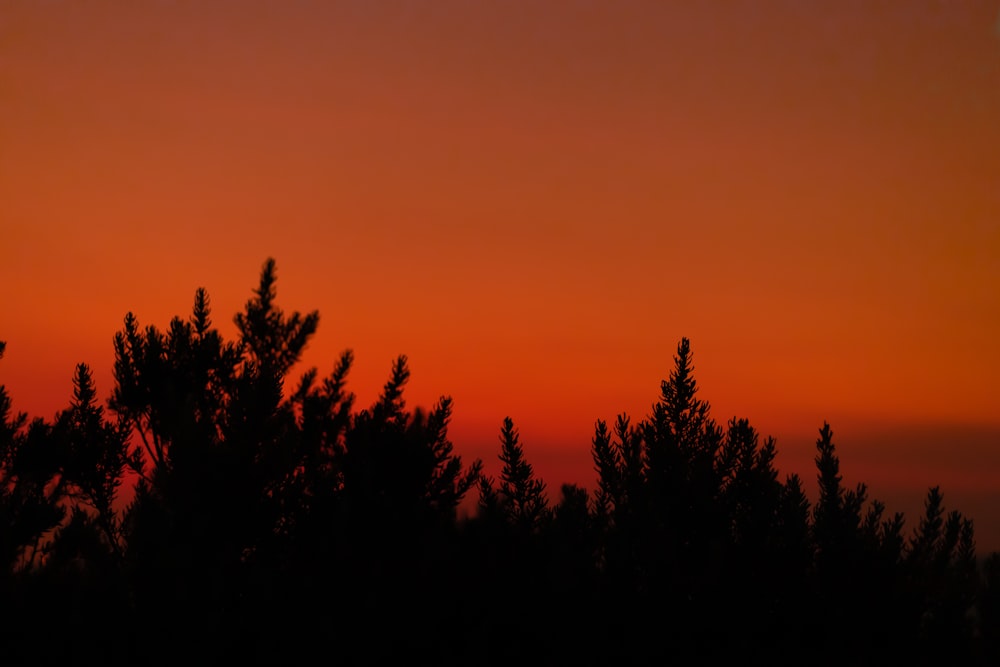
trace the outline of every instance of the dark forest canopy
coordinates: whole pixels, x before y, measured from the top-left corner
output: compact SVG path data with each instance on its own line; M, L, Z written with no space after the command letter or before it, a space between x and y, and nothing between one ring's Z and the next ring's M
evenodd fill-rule
M924 515L909 523L870 496L866 486L844 487L831 426L823 424L816 445L818 499L811 505L798 475L781 476L774 466L777 445L741 418L717 424L695 381L690 342L683 338L649 416L597 422L590 446L597 478L593 492L569 483L548 494L510 417L499 426L500 477L485 477L480 461L464 462L447 436L452 403L446 396L428 409L407 407L404 392L409 376L406 357L398 357L376 402L360 408L346 386L354 356L345 350L327 378L311 369L294 381L289 374L318 325L319 313L285 313L276 305L276 263L268 259L252 297L235 319L240 337L227 342L214 327L207 292L198 289L190 317L175 317L164 331L129 314L115 337L114 387L106 403L99 400L89 367L77 365L71 404L51 421L14 414L6 390L0 385L0 598L6 611L3 642L6 662L27 663L44 656L128 663L244 659L292 661L318 652L340 662L390 662L421 657L441 663L647 663L684 655L700 661L755 657L778 663L865 664L995 664L1000 658L1000 557L977 560L972 519L946 507L939 487L928 490ZM478 496L476 513L460 519L456 508L469 495Z

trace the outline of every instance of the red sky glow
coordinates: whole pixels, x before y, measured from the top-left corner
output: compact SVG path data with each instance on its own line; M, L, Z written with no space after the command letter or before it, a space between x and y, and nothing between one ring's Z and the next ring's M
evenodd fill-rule
M914 525L928 486L941 484L947 506L974 517L980 549L1000 549L1000 66L1000 3L992 2L525 2L38 2L0 0L0 281L5 286L0 335L8 344L0 374L18 410L49 418L68 403L75 363L90 363L103 396L111 393L112 339L127 311L158 327L189 313L196 287L208 288L216 322L228 336L267 256L277 259L279 304L286 310L320 310L320 327L301 365L328 373L344 347L357 354L349 385L363 405L374 399L398 353L411 359L410 405L431 403L444 393L456 400L451 435L459 452L499 471L497 434L506 414L516 421L529 459L554 491L563 481L594 485L589 448L595 419L647 415L682 335L691 338L700 389L720 423L739 415L778 439L778 466L816 485L812 462L817 428L832 423L846 483L861 482Z

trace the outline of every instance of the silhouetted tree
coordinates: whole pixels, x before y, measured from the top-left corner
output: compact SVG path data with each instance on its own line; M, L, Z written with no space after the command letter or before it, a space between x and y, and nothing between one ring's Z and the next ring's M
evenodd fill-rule
M544 494L545 482L535 477L531 464L527 461L522 447L519 442L519 435L510 417L505 417L500 435L501 447L499 458L503 464L498 489L494 492L492 478L482 477L480 483L482 504L488 507L493 503L498 502L506 519L513 525L528 532L536 530L540 527L541 523L549 518L548 502Z
M970 658L971 640L974 629L971 613L978 586L978 576L974 553L974 532L972 523L956 511L946 512L939 487L929 488L925 503L925 512L911 540L907 561L911 577L909 589L914 597L912 610L919 614L920 634L920 647L924 654L937 659L957 659L964 662Z
M276 263L268 259L252 296L234 319L239 338L227 342L213 325L207 291L197 289L191 316L172 318L166 330L140 325L130 312L115 339L114 387L105 412L88 365L77 365L69 405L51 423L14 413L5 387L0 385L0 598L12 620L1 628L6 662L85 660L103 664L200 660L303 661L316 652L348 664L398 662L419 655L443 664L508 664L515 661L649 664L694 651L703 662L746 661L797 665L806 654L819 664L994 664L1000 651L1000 559L992 557L978 570L973 521L946 509L938 486L929 490L923 515L909 536L902 513L892 514L861 485L845 488L831 428L824 423L816 443L818 498L812 507L797 474L778 480L776 441L759 435L747 419L732 418L722 429L698 394L689 341L683 338L650 415L636 423L621 413L612 427L598 419L590 445L596 478L595 491L564 483L551 505L508 416L500 429L499 478L483 477L481 461L465 466L448 435L453 403L446 395L428 409L408 408L403 394L411 373L405 355L395 359L381 395L360 411L345 384L355 357L346 349L323 379L314 367L290 384L289 377L318 326L318 312L286 314L276 306ZM475 485L479 491L479 513L459 520L458 505Z
M106 420L103 407L98 405L96 391L89 366L81 363L77 367L74 383L74 391L69 410L62 412L57 419L56 430L64 450L61 456L63 481L68 487L68 495L93 511L89 516L100 529L102 542L120 559L124 544L120 521L115 503L127 467L129 427L123 420L113 424ZM78 526L83 519L77 519Z
M781 486L777 479L777 472L773 466L776 450L774 438L768 438L763 445L759 444L757 431L750 425L747 419L732 419L730 423L722 449L723 501L731 518L732 539L736 545L749 554L768 552L779 528L776 524L781 496Z
M24 413L12 414L12 403L4 385L0 385L0 557L5 579L13 572L33 565L44 536L58 525L65 515L65 509L61 506L62 488L59 482L59 463L51 426L41 419L35 419L30 422ZM0 359L7 345L0 341Z
M276 262L270 257L264 264L258 288L254 290L255 296L246 303L245 313L238 313L234 318L241 335L241 342L249 348L250 360L264 372L275 375L280 379L299 359L309 339L316 331L319 320L318 310L304 316L296 311L286 318L283 311L275 306Z
M595 434L592 440L592 455L598 475L598 485L595 497L595 512L602 522L618 524L629 521L629 515L640 510L645 500L645 468L646 464L641 430L631 426L629 416L620 413L616 420L613 437L609 432L605 421L597 420L595 427Z
M275 264L269 259L261 273L260 284L236 321L242 335L238 342L226 342L212 324L208 295L202 288L196 292L191 319L174 318L165 333L150 325L141 331L134 315L127 314L124 328L115 338L115 388L109 405L141 442L128 458L139 479L133 503L126 516L127 558L140 614L149 616L146 626L176 622L186 614L204 628L241 615L270 596L276 582L260 576L263 566L287 551L288 530L302 510L296 478L307 458L292 402L283 397L284 376L299 357L318 320L318 314L286 316L274 306ZM213 640L196 632L189 645L226 646L232 639Z
M712 643L712 637L697 637L696 632L716 625L720 581L717 574L723 566L729 535L728 517L721 503L722 476L718 467L723 433L711 416L709 403L697 397L698 387L693 375L693 359L688 339L683 338L678 345L669 377L661 383L661 394L650 415L640 426L644 441L647 489L643 523L648 526L636 542L638 586L657 598L662 598L671 620L670 627L684 641Z
M449 523L454 521L456 508L465 494L477 481L481 464L475 461L469 469L463 468L460 456L455 455L447 433L452 407L451 397L444 397L427 413L418 409L412 413L406 410L402 393L409 376L406 356L400 356L393 365L391 376L373 407L358 412L346 433L343 460L344 488L356 512L372 513L372 519L408 523L437 517Z

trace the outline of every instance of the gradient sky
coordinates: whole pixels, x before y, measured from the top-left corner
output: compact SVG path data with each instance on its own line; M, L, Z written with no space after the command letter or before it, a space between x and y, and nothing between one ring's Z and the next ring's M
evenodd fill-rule
M9 343L0 371L17 409L48 418L69 403L74 364L88 362L105 397L111 392L112 338L130 309L145 326L189 314L196 287L209 289L216 322L228 336L269 255L278 261L278 303L287 310L320 310L322 323L303 363L328 373L343 347L357 353L350 384L363 405L374 399L399 352L411 358L410 404L428 404L444 393L456 399L452 436L459 452L499 471L497 435L504 415L515 419L529 458L553 490L564 480L594 485L589 446L595 419L647 415L682 335L692 339L697 379L719 422L741 415L778 440L780 468L816 483L812 463L817 428L832 423L846 483L862 482L915 525L928 485L941 484L946 504L975 518L980 549L1000 547L1000 2L855 1L779 2L72 2L0 0L0 339Z

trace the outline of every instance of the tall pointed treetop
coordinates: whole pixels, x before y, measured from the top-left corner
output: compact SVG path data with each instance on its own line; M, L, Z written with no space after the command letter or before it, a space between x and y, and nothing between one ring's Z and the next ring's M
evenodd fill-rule
M298 361L309 339L317 329L319 317L318 310L304 316L296 311L286 318L282 310L274 306L276 274L275 261L269 257L263 267L258 288L254 290L254 297L247 302L245 312L236 314L234 320L241 333L242 341L248 346L253 359L260 367L280 377Z

